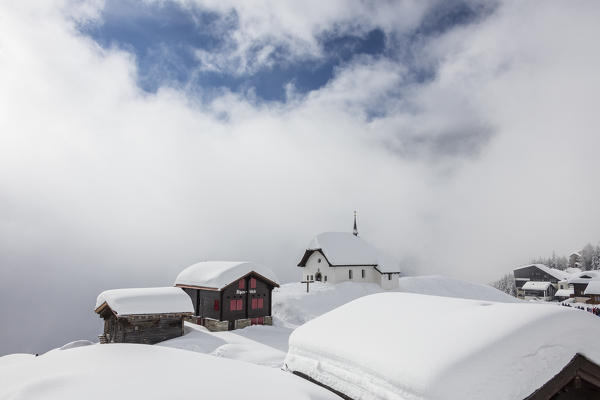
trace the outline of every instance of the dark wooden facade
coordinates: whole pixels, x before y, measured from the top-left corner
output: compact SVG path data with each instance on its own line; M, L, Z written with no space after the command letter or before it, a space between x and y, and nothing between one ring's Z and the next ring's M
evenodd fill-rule
M103 333L100 337L101 343L126 343L153 344L183 335L183 323L184 317L189 316L189 313L164 314L151 314L137 315L117 316L105 302L96 311L104 320L104 329Z
M272 304L272 291L278 284L254 272L250 272L220 289L185 285L179 285L190 297L194 305L194 312L197 317L229 322L229 329L234 329L236 320L250 319L252 324L262 324L264 317L271 316Z
M555 276L551 275L534 265L533 265L513 270L516 285L520 289L526 281L525 279L532 281L558 283L559 279Z
M573 297L589 297L584 293L588 285L588 282L584 282L586 283L573 283L574 293Z
M600 399L600 366L580 354L576 354L566 366L556 375L545 384L524 400L582 400Z

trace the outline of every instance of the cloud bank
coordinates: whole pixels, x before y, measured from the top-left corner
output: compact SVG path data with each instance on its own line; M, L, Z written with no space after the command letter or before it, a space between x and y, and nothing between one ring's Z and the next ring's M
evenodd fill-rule
M139 55L125 47L101 44L80 27L102 22L104 3L62 1L37 4L15 1L0 8L0 316L15 322L1 326L0 354L18 351L40 352L73 339L94 336L101 328L92 311L96 294L105 288L169 284L183 267L204 259L249 259L271 266L284 282L298 279L297 260L313 235L326 230L351 230L353 209L359 211L359 232L366 239L405 261L417 273L440 273L485 283L535 255L567 252L600 237L600 222L597 150L600 146L596 97L600 89L600 54L593 51L600 33L600 7L596 2L500 2L491 8L475 3L465 3L478 12L463 22L446 24L437 2L307 2L300 5L265 1L251 5L223 2L181 2L181 8L200 7L228 23L226 45L211 52L196 51L200 68L212 68L240 76L274 69L278 63L328 58L322 39L329 34L363 37L377 28L385 37L385 50L377 54L355 54L332 67L330 77L313 90L301 91L290 80L281 101L265 101L249 86L212 88L206 97L200 87L160 80L153 92L140 87Z

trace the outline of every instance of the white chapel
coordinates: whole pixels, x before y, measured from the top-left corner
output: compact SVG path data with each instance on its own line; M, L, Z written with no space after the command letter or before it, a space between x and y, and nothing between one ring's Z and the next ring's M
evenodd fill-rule
M312 239L298 265L302 270L301 280L316 281L333 284L347 281L376 283L385 289L398 288L399 284L400 266L399 262L391 256L382 252L358 236L355 213L354 220L354 233L342 232L327 232L319 234Z

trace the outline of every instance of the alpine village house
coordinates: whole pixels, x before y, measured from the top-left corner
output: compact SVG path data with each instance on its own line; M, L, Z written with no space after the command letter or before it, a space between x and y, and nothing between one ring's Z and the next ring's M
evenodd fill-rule
M194 309L195 322L204 326L213 331L229 330L241 328L254 324L265 325L272 325L271 310L273 289L279 285L273 272L268 268L258 264L246 262L210 261L197 263L183 270L178 276L175 282L176 286L183 289L191 298Z

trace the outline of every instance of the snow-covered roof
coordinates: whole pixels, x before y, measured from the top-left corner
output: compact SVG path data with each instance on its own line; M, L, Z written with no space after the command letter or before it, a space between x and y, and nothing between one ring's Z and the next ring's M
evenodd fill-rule
M600 363L600 346L589 340L591 332L600 331L600 320L594 315L571 308L525 303L501 303L392 292L362 297L309 321L292 332L285 364L288 370L300 372L352 398L399 400L404 399L432 400L437 399L523 399L556 375L578 352L596 363ZM383 322L386 329L375 329ZM402 318L389 318L392 314Z
M560 289L556 291L555 296L558 297L570 297L573 293L574 295L574 288L569 288L567 289Z
M272 270L262 265L250 262L230 261L207 261L197 263L183 270L177 277L175 281L175 285L204 287L208 288L221 289L249 273L254 272L277 285L278 279Z
M589 282L584 292L585 295L600 295L600 281L597 280Z
M571 276L567 281L571 284L582 284L597 280L600 280L600 271L584 271L579 273L578 273Z
M316 250L320 250L324 255L330 264L336 266L359 265L374 265L380 272L389 273L400 273L400 263L393 257L379 250L361 238L350 233L344 232L325 232L314 237L309 244L306 251L305 256L309 253ZM307 261L303 258L303 262Z
M543 264L528 264L516 268L512 271L534 266L559 280L563 280L568 278L571 276L568 272L549 267Z
M547 290L550 285L551 287L551 282L545 282L527 281L522 287L523 290Z
M118 289L108 290L103 292L97 297L96 306L96 310L105 303L118 315L160 314L175 313L193 313L194 309L190 298L182 289L174 287L159 287L157 288L140 288Z

